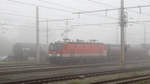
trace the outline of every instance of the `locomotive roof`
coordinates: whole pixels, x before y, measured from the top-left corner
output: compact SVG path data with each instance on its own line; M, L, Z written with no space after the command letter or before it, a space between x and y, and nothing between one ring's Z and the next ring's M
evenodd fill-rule
M76 44L102 44L104 43L100 43L90 42L69 42L67 43Z
M56 42L53 44L104 44L104 43L92 42Z

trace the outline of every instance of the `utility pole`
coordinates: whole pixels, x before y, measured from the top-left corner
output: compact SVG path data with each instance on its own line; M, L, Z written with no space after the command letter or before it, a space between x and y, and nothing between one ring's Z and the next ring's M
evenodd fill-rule
M144 49L146 46L146 36L147 38L146 31L146 27L144 23Z
M121 49L120 62L120 68L123 68L124 66L125 50L125 23L126 25L125 19L124 6L124 0L121 0L121 4L120 17L120 26L121 30L120 28L121 32Z
M39 6L36 6L36 62L39 63L40 61L40 50L39 37Z
M119 30L117 26L116 31L116 45L120 43L118 42L119 40Z
M47 46L49 43L49 23L48 25L49 21L47 19L46 23L47 31L47 36L46 34L47 40Z

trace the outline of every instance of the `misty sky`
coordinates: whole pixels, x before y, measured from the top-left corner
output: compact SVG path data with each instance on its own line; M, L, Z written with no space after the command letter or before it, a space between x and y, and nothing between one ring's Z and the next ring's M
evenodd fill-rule
M120 28L118 23L119 23L119 11L100 12L77 15L79 14L73 14L73 12L87 11L105 9L116 8L120 7L120 0L38 0L5 0L0 0L0 34L8 39L13 42L35 42L36 29L35 26L35 5L45 6L40 8L39 12L40 16L40 21L50 20L57 19L74 19L69 21L69 24L67 28L66 26L66 21L50 21L49 24L49 41L52 42L59 40L62 40L63 29L67 29L66 28L70 29L69 33L68 34L68 38L72 39L73 40L79 39L86 40L95 39L100 41L98 42L111 43L119 43L120 41ZM129 23L127 26L126 30L127 34L126 38L128 43L133 44L139 44L143 43L144 36L143 31L144 33L144 27L145 27L147 31L147 38L146 36L147 43L150 43L150 34L149 23ZM139 8L126 10L128 17L128 21L138 21L149 20L150 18L150 7L146 7L148 8L142 8L141 15L139 12ZM132 6L149 5L150 1L148 0L125 0L125 6L127 7ZM42 43L46 43L46 23L44 22L40 22L40 42ZM100 25L87 25L89 24L102 24ZM117 23L115 24L103 24L105 23Z

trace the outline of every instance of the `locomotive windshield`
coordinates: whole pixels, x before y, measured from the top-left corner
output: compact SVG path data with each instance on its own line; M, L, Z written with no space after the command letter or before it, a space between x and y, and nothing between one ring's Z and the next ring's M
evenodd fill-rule
M62 43L54 43L53 45L53 43L49 45L49 50L62 50L64 46L64 44Z

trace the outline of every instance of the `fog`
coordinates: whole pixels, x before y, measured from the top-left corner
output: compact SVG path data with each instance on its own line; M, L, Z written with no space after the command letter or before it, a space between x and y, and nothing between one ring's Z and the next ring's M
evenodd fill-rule
M106 75L109 76L110 72L114 72L117 77L116 72L119 72L118 78L126 70L130 75L129 71L135 72L134 74L138 76L137 71L136 71L138 67L141 72L141 68L144 72L139 73L142 75L145 75L145 68L149 70L150 58L150 10L150 0L145 0L0 0L0 69L0 78L5 82L14 82L19 81L19 83L33 83L37 82L43 84L41 83L58 80L60 75L60 80L67 78L78 78L78 80L82 80L89 77L108 74ZM131 68L136 70L127 70ZM123 7L123 1L125 2ZM99 71L105 71L100 73ZM70 75L70 77L64 75ZM78 74L79 76L74 75ZM35 81L35 79L39 79Z
M0 47L1 45L0 52L0 56L8 56L10 54L12 46L12 44L13 43L9 42L10 41L2 36L0 36Z
M10 41L15 42L23 42L34 43L36 39L35 38L36 33L35 30L36 30L35 25L35 5L44 6L39 8L39 14L40 20L44 20L49 19L49 20L58 19L74 19L69 21L69 23L68 27L70 30L67 34L68 38L74 40L78 39L87 40L95 39L99 41L99 42L116 44L120 43L120 28L118 22L119 24L119 11L110 11L106 13L107 12L99 12L83 14L77 15L79 14L72 14L75 12L86 11L90 11L104 9L115 8L119 8L120 6L120 0L100 0L102 1L94 0L41 0L0 0L0 15L1 21L0 19L1 26L0 24L1 33L4 37ZM127 43L130 44L139 44L143 43L144 31L143 33L144 25L147 29L147 33L146 40L148 44L150 40L149 37L149 23L128 23L126 30L126 35ZM62 40L62 35L64 31L60 29L65 29L66 27L65 22L67 21L52 21L50 22L49 23L49 42L53 42L58 40ZM138 8L126 10L128 14L128 21L138 21L149 20L149 9L148 7L146 8L142 8L140 13ZM46 22L40 22L40 43L46 43ZM126 0L125 3L125 7L133 6L148 5L149 3L145 1L139 0L130 1L132 0ZM101 24L99 25L86 25L88 24ZM105 23L117 23L115 24L103 24ZM76 25L76 26L72 26L72 25ZM43 7L48 7L46 8Z

